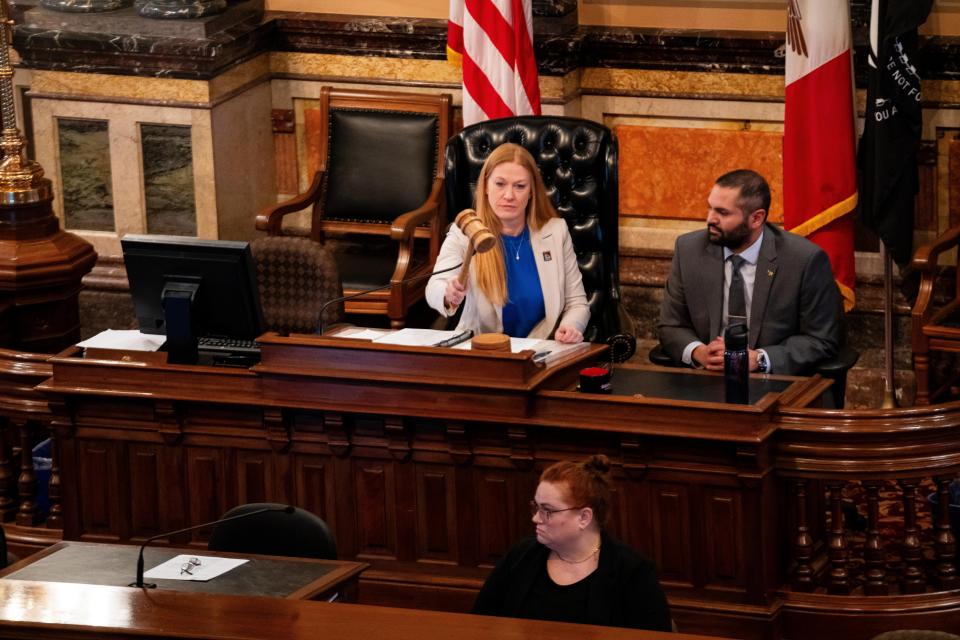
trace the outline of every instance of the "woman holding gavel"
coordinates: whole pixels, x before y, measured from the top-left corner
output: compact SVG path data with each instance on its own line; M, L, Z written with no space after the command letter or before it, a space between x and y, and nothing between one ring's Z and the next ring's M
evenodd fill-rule
M566 343L581 342L590 315L579 269L566 222L558 216L545 191L542 178L532 156L519 145L507 143L495 148L480 170L475 197L476 216L498 239L489 251L476 254L462 283L456 271L432 276L426 287L426 298L429 305L445 316L453 315L462 303L464 307L457 331L472 330L476 333L498 332L517 337L550 338ZM451 226L439 253L434 270L439 271L453 267L467 258L470 240L456 224Z
M594 454L582 462L560 461L544 470L530 506L535 535L518 543L503 556L490 574L475 601L473 612L479 614L664 631L670 631L672 626L669 608L651 562L635 551L607 534L605 528L611 500L608 457Z

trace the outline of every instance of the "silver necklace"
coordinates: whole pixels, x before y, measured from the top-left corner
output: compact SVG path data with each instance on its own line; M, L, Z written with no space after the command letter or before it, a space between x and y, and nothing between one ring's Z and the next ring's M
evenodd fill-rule
M526 235L526 228L520 233L520 239L515 248L515 260L519 262L520 256L520 252L524 242Z

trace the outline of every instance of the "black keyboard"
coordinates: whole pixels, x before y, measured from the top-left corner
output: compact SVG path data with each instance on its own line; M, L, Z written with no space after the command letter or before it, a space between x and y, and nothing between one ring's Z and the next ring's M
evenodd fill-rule
M198 339L198 351L217 354L226 354L259 356L261 350L259 345L253 340L223 338L211 337L206 337Z

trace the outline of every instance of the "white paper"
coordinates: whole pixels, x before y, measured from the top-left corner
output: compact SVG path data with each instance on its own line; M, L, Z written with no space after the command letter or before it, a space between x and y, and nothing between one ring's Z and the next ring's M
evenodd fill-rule
M355 329L347 330L334 334L333 337L366 340L374 341L389 334L391 332L383 330L358 328L360 329Z
M196 581L205 582L225 573L249 561L248 559L229 558L181 554L155 567L144 573L144 578L153 579ZM191 559L198 560L200 565L190 564L190 573L184 572L183 567L189 563Z
M76 345L85 348L98 348L137 351L156 351L166 342L166 336L141 333L139 330L116 330L108 329Z
M459 333L455 331L445 331L426 329L404 328L374 340L379 344L387 344L411 346L433 346L440 342L448 339Z

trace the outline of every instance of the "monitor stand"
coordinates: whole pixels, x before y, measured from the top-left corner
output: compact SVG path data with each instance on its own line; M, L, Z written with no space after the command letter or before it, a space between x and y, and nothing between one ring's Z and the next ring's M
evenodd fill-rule
M197 337L193 322L193 306L199 286L199 282L167 282L164 287L162 297L165 318L166 342L166 350L168 354L168 362L174 364L196 364L198 359Z

